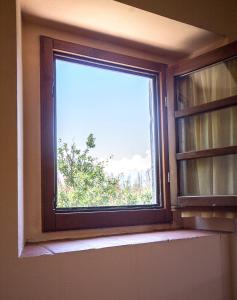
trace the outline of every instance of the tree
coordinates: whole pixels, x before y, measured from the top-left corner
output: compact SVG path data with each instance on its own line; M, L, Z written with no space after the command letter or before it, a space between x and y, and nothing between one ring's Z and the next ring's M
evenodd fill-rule
M119 183L119 179L111 176L107 176L104 171L104 167L107 161L98 162L96 158L92 157L89 153L91 149L95 147L95 139L92 133L87 137L86 148L83 152L77 148L74 142L69 149L68 144L59 141L58 154L58 169L60 173L58 184L58 201L57 203L59 207L79 207L102 206L111 205L115 196Z
M95 148L95 139L92 133L87 138L85 151L79 150L74 142L70 147L59 139L57 163L58 167L58 184L57 207L69 208L70 207L87 207L110 206L148 204L152 204L152 195L150 186L144 188L142 185L142 175L138 173L138 181L132 185L130 177L125 178L123 173L116 177L112 176L106 174L104 169L108 161L100 161L90 154L90 150Z

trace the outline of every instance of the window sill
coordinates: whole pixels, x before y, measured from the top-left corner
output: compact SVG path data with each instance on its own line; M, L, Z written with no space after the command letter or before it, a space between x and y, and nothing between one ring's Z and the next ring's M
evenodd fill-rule
M61 253L79 252L83 251L94 250L117 247L138 245L162 242L168 242L178 240L183 240L203 237L216 235L217 233L205 231L191 230L176 230L172 231L165 231L145 233L133 234L121 235L105 237L93 238L78 240L74 240L54 241L41 243L27 244L24 249L21 256L22 258L31 257L35 257L49 255L53 255Z

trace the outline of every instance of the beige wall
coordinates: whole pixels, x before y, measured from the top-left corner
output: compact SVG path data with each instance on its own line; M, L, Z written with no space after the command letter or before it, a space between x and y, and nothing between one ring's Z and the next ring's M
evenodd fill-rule
M18 171L18 202L17 200L18 206L18 250L19 256L24 246L24 238L25 240L24 231L24 172L23 168L24 160L24 149L23 142L24 144L23 123L23 89L22 58L22 28L20 6L18 1L16 8L17 13L16 17L17 37L16 41L17 43L17 149Z
M0 300L40 300L44 299L71 300L92 300L96 299L101 300L155 300L159 299L170 300L232 300L230 288L229 265L226 254L228 250L226 236L225 234L194 239L155 243L150 244L94 250L84 252L63 254L34 258L18 259L14 257L6 256L1 266L4 271L4 275L1 279Z
M179 21L205 29L213 32L225 35L231 39L236 40L237 38L236 21L236 17L237 5L236 0L228 0L224 1L220 0L201 0L197 1L183 0L179 0L178 5L174 5L174 0L159 1L149 0L144 1L138 0L117 0L120 2L145 10L170 18Z
M7 257L8 255L15 256L17 255L17 239L18 235L17 230L17 214L18 186L17 177L18 173L17 166L17 57L16 24L16 10L15 1L9 0L2 0L0 3L0 36L1 40L0 45L0 89L1 93L0 100L0 124L1 150L0 161L0 232L1 240L0 245L1 253L1 257ZM0 268L1 276L2 274L2 268Z
M0 230L1 234L0 251L0 300L40 300L44 299L71 300L77 299L90 300L100 299L107 300L155 300L159 299L166 300L231 300L230 291L230 281L228 236L223 234L195 239L131 246L62 254L57 255L22 259L18 257L18 227L22 214L18 212L18 199L22 198L18 186L22 181L18 177L17 156L20 160L21 147L17 145L17 122L21 123L19 106L21 97L19 85L17 95L17 71L21 70L17 58L16 6L14 0L1 0L0 5L0 35L1 39L0 56L0 89L1 93L0 110L1 162L0 173ZM32 57L37 54L37 48L33 43L31 48L24 49L24 56L28 55L27 64L32 73L27 73L24 65L24 86L31 85L32 89L24 94L25 111L32 109L31 123L34 117L38 123L38 94L37 71L38 65ZM26 173L26 185L33 185L30 195L29 202L39 200L39 194L38 181L33 181L39 177L38 145L39 141L39 129L36 124L33 133L34 148L30 146L25 157L37 171L36 173ZM37 38L26 31L24 39L28 33L30 38L36 42ZM32 212L34 218L36 213L35 208ZM30 175L37 178L31 181ZM27 134L27 125L26 121L25 128ZM20 71L18 77L20 83Z

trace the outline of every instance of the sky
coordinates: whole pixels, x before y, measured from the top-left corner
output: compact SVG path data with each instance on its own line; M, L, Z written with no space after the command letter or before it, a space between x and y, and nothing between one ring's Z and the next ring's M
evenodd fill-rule
M108 172L114 173L125 172L129 172L134 169L143 170L150 168L150 123L149 100L149 84L150 78L109 70L56 59L56 88L57 110L57 139L61 139L69 144L75 142L80 149L85 149L86 139L91 132L96 139L96 146L93 150L92 154L100 160L108 159L112 154L112 159L108 168Z

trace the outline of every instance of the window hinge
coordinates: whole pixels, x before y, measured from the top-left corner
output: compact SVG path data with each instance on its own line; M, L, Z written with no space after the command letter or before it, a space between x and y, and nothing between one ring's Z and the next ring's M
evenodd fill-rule
M168 172L167 175L167 180L169 184L170 182L170 172Z
M57 202L56 201L56 195L54 195L53 199L52 203L53 201L53 208L56 209Z
M165 107L167 107L167 96L165 96Z
M52 98L54 99L55 94L54 96L55 92L55 81L53 78L52 85L52 92L51 90L52 94Z

